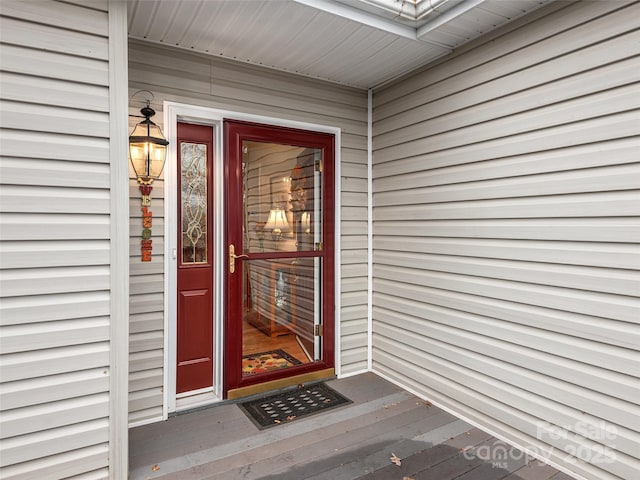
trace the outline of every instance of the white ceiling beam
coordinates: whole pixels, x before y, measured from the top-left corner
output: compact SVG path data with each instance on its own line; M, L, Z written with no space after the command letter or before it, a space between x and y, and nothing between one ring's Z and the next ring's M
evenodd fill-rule
M416 31L414 28L399 24L376 15L365 12L364 11L328 0L294 0L294 1L356 22L412 40L416 40Z
M426 16L430 15L432 12L437 10L445 4L451 0L419 0L416 4L416 20L420 21Z
M390 14L396 17L400 17L414 24L430 14L452 0L407 0L403 1L395 0L336 0L353 8L364 10L374 15L376 10L381 10ZM361 4L366 5L371 8L363 7Z
M365 3L377 9L381 9L391 13L391 14L405 18L412 21L415 21L417 14L416 5L412 1L400 2L393 0L354 0L357 2Z
M408 39L424 42L442 49L450 53L451 48L438 42L432 41L424 37L418 38L416 28L404 25L371 13L330 0L293 0L298 3L335 15Z
M451 21L457 17L475 8L486 0L467 0L460 4L459 4L418 28L416 32L416 37L421 40L432 31L445 24Z

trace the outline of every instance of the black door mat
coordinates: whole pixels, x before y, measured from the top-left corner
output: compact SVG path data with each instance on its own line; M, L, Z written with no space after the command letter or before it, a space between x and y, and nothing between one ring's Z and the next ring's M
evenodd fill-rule
M298 388L260 398L238 403L238 405L260 430L291 422L295 420L339 406L352 403L351 401L324 383L311 384L313 385L299 386Z

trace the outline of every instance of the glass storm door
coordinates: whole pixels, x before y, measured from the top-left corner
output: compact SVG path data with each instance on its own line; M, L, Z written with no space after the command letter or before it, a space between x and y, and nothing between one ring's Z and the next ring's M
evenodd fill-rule
M180 229L178 235L177 290L177 371L176 394L213 387L213 347L214 343L213 304L213 266L212 204L213 127L182 123L178 123L177 129L178 151L178 193L179 197L178 222Z
M225 121L226 142L227 280L225 391L274 380L278 380L333 367L334 264L333 255L333 185L334 135L232 121Z

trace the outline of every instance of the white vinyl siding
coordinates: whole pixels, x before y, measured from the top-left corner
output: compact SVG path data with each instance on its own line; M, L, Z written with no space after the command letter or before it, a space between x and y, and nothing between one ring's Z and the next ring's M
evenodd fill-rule
M153 120L162 124L162 101L169 101L224 110L336 127L342 129L341 148L341 250L334 253L342 259L341 294L341 311L336 319L341 332L340 344L341 374L347 374L367 370L367 217L366 213L367 201L367 91L343 87L306 78L174 49L131 41L129 53L130 94L142 89L151 90L155 96L152 106L157 113ZM164 294L163 276L164 228L163 181L155 182L152 194L153 230L153 260L149 263L140 263L140 192L132 180L131 187L131 258L130 423L139 423L162 418L162 399L164 344L163 320ZM140 106L132 103L130 113L137 114Z
M164 323L163 317L164 297L164 243L163 239L164 225L164 189L162 180L154 181L151 194L152 202L149 208L153 215L152 226L152 262L141 262L141 236L142 227L141 194L137 181L130 180L130 268L129 381L129 423L154 419L162 419L163 407ZM153 105L157 112L153 119L157 124L162 125L162 110ZM130 132L136 124L141 118L130 118ZM131 109L130 115L140 115L139 110ZM135 176L131 170L130 175Z
M465 47L437 63L374 92L373 187L374 217L373 370L520 446L586 478L604 480L634 479L640 469L640 300L640 221L640 94L640 34L637 29L640 3L610 1L606 2L555 2Z
M85 5L45 1L34 2L4 0L0 5L0 39L3 59L0 65L0 184L1 208L0 253L0 404L2 411L0 426L0 477L7 480L72 477L97 479L109 477L110 383L110 208L109 19L106 1L89 2Z

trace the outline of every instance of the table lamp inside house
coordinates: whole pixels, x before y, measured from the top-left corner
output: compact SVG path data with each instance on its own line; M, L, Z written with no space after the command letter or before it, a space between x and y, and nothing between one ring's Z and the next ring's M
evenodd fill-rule
M270 210L269 216L267 222L264 227L264 230L271 231L272 237L275 242L281 240L283 233L288 230L289 226L286 216L286 212L282 209L277 207Z

